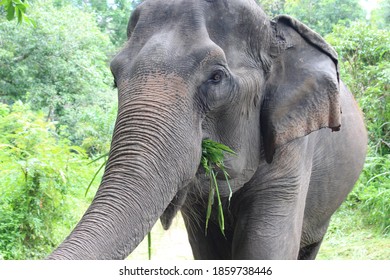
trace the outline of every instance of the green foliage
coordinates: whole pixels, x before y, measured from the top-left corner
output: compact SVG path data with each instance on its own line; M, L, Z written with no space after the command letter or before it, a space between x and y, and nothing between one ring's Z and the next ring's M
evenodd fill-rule
M284 13L284 7L286 0L257 0L257 1L266 13L272 18L276 16Z
M20 28L0 17L0 179L1 196L0 201L0 259L31 259L44 257L64 238L79 219L87 206L92 194L88 198L84 198L84 191L96 168L97 163L86 165L89 161L83 148L73 144L81 145L91 154L97 154L108 149L116 111L114 97L110 84L112 80L108 66L108 54L114 51L108 37L101 32L97 26L94 16L71 6L54 7L51 1L39 1L28 10L37 22L36 28L27 25ZM2 103L15 104L10 106Z
M320 34L324 35L330 33L333 25L342 23L345 25L355 20L363 17L364 15L363 11L359 4L359 0L286 0L284 7L284 12L298 19Z
M3 81L0 88L6 97L5 101L22 99L34 105L32 109L43 108L50 108L52 114L63 115L65 110L73 104L86 105L86 97L99 97L106 93L110 83L109 74L107 67L107 52L112 50L108 38L99 31L92 16L69 6L64 7L58 10L44 0L31 9L31 13L37 20L37 28L26 27L22 30L6 22L0 24L1 48L4 53L1 57L1 77Z
M98 23L100 28L107 34L109 34L111 40L114 45L119 47L123 45L127 40L127 27L129 18L132 12L135 8L143 0L116 0L112 1L90 0L91 7L98 15L99 20Z
M217 168L222 172L225 178L230 191L229 202L232 195L232 191L229 182L229 176L225 168L224 163L225 153L235 155L235 152L228 147L220 143L213 141L209 139L202 140L202 151L201 164L205 171L206 175L210 177L210 185L206 217L205 233L207 234L208 224L211 214L212 207L215 199L215 195L216 193L218 204L218 214L217 214L219 226L221 230L222 234L224 234L224 217L222 203L218 186L217 179Z
M354 209L357 209L363 213L362 217L365 223L374 227L381 233L389 236L390 234L390 184L390 154L380 156L371 151L367 157L365 167L358 183L348 198L347 202L350 207Z
M89 155L98 155L103 153L109 149L117 112L117 102L114 100L106 104L98 104L101 102L94 100L90 100L90 104L85 107L87 108L74 108L74 110L68 110L67 114L62 117L61 120L63 124L57 125L60 135L70 140L74 143L80 146L87 151Z
M374 152L383 155L390 153L390 111L389 107L390 101L389 87L390 83L390 33L388 29L379 29L373 24L358 21L353 23L350 28L340 25L335 26L333 33L326 37L326 40L333 45L339 54L341 65L341 72L343 79L347 84L352 92L356 95L363 110L366 122L369 132L370 145L374 148Z
M127 40L127 26L130 15L135 8L142 0L55 0L56 6L60 7L69 4L70 2L76 7L90 13L96 14L97 23L101 30L110 37L112 44L118 47L122 46Z
M83 190L95 166L87 166L88 160L85 153L81 148L69 145L68 141L58 139L53 123L46 122L43 113L33 113L28 106L20 102L16 102L12 107L0 103L0 159L0 215L1 219L0 228L0 259L33 259L45 257L60 240L62 240L79 219L91 198L83 199Z
M389 27L390 25L390 0L379 0L377 9L371 12L371 21L375 23L378 27L383 28Z
M31 15L37 20L37 28L27 27L21 29L4 20L0 22L0 101L11 104L17 100L30 104L33 110L45 110L47 120L56 121L60 133L70 139L74 144L81 145L88 149L88 153L98 153L106 149L108 138L112 130L112 120L115 116L115 95L111 88L112 78L108 65L108 55L114 51L108 37L100 31L93 16L74 7L67 5L58 8L53 6L51 1L46 0L35 4L30 10Z
M1 0L0 3L0 7L3 6L7 15L6 16L7 20L12 21L16 16L19 24L23 22L23 21L33 26L35 26L35 22L28 17L25 13L26 13L27 8L29 8L29 3L25 0Z
M390 95L389 91L390 79L390 33L388 29L380 29L376 24L357 21L347 27L340 25L335 26L333 32L325 38L333 45L339 54L342 75L343 79L357 98L364 114L369 134L369 151L364 170L355 188L348 198L348 204L362 213L363 220L369 225L373 225L382 233L386 234L390 233L390 148Z

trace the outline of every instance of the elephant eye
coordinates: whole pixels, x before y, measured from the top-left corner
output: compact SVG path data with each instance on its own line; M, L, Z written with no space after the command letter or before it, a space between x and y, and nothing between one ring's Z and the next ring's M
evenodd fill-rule
M212 83L216 84L222 81L224 75L225 75L223 71L222 70L218 70L214 72L213 72L208 81Z

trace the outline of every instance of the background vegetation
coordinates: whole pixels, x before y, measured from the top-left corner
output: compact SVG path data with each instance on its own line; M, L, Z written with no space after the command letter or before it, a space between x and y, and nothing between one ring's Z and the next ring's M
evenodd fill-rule
M123 0L44 0L38 1L0 0L0 259L32 259L43 258L64 238L75 225L90 202L95 191L97 182L93 186L88 196L84 197L85 189L101 162L87 163L108 151L116 113L116 94L112 89L112 79L108 66L110 59L126 40L126 29L128 17L139 1ZM390 259L390 95L389 91L390 79L390 0L379 0L374 10L369 13L355 0L260 0L261 4L270 16L284 13L292 15L307 24L327 39L335 48L339 54L342 78L356 97L364 113L369 133L369 152L364 170L355 188L333 219L319 258L334 259ZM158 241L163 238L159 227L153 239Z

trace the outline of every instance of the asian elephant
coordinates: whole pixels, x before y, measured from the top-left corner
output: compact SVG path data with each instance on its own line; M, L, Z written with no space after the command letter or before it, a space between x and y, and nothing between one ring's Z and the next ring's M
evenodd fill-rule
M298 21L285 15L270 20L254 0L145 0L132 14L127 29L128 41L111 62L111 68L118 90L118 113L108 160L101 184L92 203L74 230L48 258L53 259L123 259L131 253L160 217L164 227L168 228L177 211L182 211L195 259L315 259L332 215L350 192L362 169L366 153L367 137L362 115L352 95L339 78L337 54L317 33ZM226 170L229 174L233 195L230 202L228 189L223 175L219 173L218 179L225 215L225 236L221 233L214 210L205 236L205 222L209 182L200 165L202 140L207 138L225 144L235 151L237 155L228 155L225 159Z

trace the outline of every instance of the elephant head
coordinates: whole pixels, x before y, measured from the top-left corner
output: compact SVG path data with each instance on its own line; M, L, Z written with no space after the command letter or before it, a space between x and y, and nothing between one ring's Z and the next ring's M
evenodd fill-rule
M233 149L238 155L227 157L225 162L234 192L250 180L261 162L271 163L279 147L292 140L324 127L338 128L340 124L340 111L338 93L337 59L335 53L319 36L302 24L286 16L279 17L271 22L253 0L146 0L136 8L128 24L128 41L111 62L111 68L118 90L119 98L118 113L109 158L101 184L91 205L73 231L59 247L50 255L49 259L119 259L125 257L134 250L165 210L164 223L168 227L171 216L180 207L169 206L173 199L178 206L184 201L188 187L197 178L202 176L199 170L202 139L209 138L222 143Z

